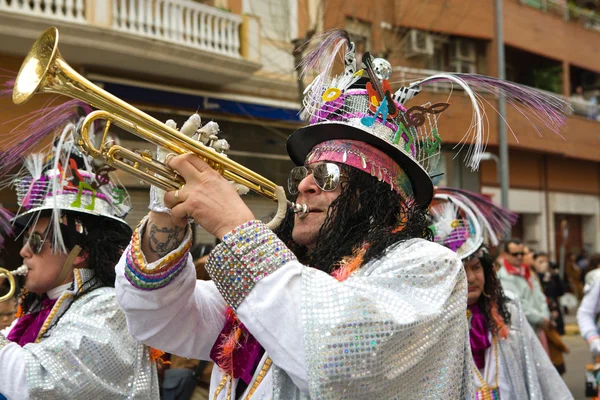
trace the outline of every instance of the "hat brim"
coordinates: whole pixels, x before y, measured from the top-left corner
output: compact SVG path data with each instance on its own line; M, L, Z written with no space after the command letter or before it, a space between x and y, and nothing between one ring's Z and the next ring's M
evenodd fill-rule
M416 203L422 209L427 208L433 198L434 190L433 184L427 172L413 159L407 154L383 140L362 129L339 122L324 122L304 127L297 130L289 136L286 145L287 151L292 161L297 165L303 165L307 156L315 145L329 140L342 139L358 140L367 143L384 152L398 164L407 175L411 182Z
M35 221L37 215L43 216L47 213L51 214L53 208L44 206L40 207L37 207L20 214L12 219L11 222L19 229L26 229L31 223ZM80 208L74 208L62 207L58 209L65 212L79 213L101 218L106 218L114 220L128 226L127 222L121 218L115 216L102 214L97 212L90 211Z

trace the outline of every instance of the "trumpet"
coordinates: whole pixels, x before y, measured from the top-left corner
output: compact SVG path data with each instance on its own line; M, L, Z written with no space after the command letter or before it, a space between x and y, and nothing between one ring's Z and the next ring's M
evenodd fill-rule
M113 124L141 138L176 154L193 153L201 158L228 180L244 186L265 197L278 202L278 210L276 218L268 225L275 228L282 219L288 206L303 216L308 215L308 207L303 204L297 204L287 201L283 188L223 155L214 149L179 132L95 85L79 74L64 60L58 49L59 34L57 28L51 27L41 34L30 50L24 61L16 78L12 95L13 101L17 105L25 103L36 93L57 93L82 101L97 109L88 115L82 123L77 141L83 152L129 174L166 191L178 190L185 183L179 175L164 163L155 159L147 151L140 154L115 144L108 139L108 131ZM101 141L97 147L90 137L92 123L103 119L105 123Z
M6 277L8 280L10 288L8 293L5 295L0 297L0 303L5 301L11 298L14 294L16 290L16 284L14 276L19 275L25 276L28 272L28 268L24 265L15 270L11 271L5 270L7 269L0 268L0 278Z

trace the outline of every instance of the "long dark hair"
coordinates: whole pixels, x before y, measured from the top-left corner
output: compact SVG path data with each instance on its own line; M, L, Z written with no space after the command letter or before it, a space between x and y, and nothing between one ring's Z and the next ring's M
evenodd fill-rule
M66 232L67 227L62 226L67 252L78 244L82 249L81 254L86 254L87 267L95 272L92 277L82 283L69 306L82 296L100 287L114 287L116 278L115 267L130 240L132 233L131 227L114 219L78 213L76 215L87 229L87 235L80 235L75 239ZM23 314L39 311L42 295L23 291L20 300L21 309ZM59 317L55 319L44 335L46 337L50 329L58 323L65 311Z
M492 331L496 334L502 333L504 327L510 326L511 316L508 310L507 304L509 300L504 293L499 279L496 272L498 266L496 262L486 249L481 254L479 259L483 268L485 281L484 290L478 301L479 309L483 312L487 319Z
M395 191L391 190L390 185L357 169L341 164L342 173L347 177L341 184L341 194L330 205L328 214L319 232L319 238L315 248L309 253L306 247L296 244L292 238L294 219L293 213L288 212L284 221L275 232L303 263L329 273L336 269L342 259L352 255L355 250L361 248L366 242L369 246L363 257L363 264L381 257L390 245L414 238L432 239L432 233L428 227L426 212L413 205L412 199L404 199Z

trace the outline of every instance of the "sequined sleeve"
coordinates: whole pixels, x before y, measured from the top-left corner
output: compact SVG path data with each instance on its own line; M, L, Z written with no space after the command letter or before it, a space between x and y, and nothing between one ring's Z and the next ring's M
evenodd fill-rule
M206 268L226 302L235 310L253 288L256 283L288 262L297 259L294 255L262 221L254 220L239 226L223 237L222 241L213 251L207 261Z
M159 289L169 284L181 271L185 265L192 242L192 236L190 227L186 226L186 232L183 240L177 248L158 261L151 263L147 263L144 255L141 249L141 242L144 230L147 223L148 217L145 217L139 224L133 233L131 243L126 252L126 261L125 276L132 285L142 290L154 290Z

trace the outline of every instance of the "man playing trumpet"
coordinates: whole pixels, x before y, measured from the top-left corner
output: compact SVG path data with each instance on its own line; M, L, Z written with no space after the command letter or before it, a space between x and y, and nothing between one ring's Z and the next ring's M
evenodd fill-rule
M388 130L385 119L361 125L361 118L373 116L362 80L357 89L348 88L346 106L351 108L334 113L293 134L287 144L292 159L300 165L291 171L287 185L296 202L309 206L309 213L290 213L275 234L254 216L231 185L201 159L191 154L167 158L167 163L187 182L184 186L163 196L167 210L155 206L135 231L131 243L117 267L117 294L126 314L131 334L146 344L180 356L216 361L211 384L210 399L281 398L421 398L466 398L472 389L468 332L464 316L466 305L466 284L460 261L450 250L425 240L429 235L425 210L432 196L432 183L415 158L402 150L405 144L378 137L378 131ZM197 281L189 253L191 242L190 218L222 241L208 258L207 269L214 281ZM410 163L424 172L411 176L400 165ZM335 122L334 117L352 113L359 116ZM397 127L401 119L390 119L389 125ZM444 340L444 352L440 352L437 344Z
M484 146L480 105L468 84L469 76L437 75L392 93L388 82L392 67L384 60L363 56L362 69L357 70L354 47L344 31L328 32L303 64L320 73L307 90L303 113L311 124L291 134L286 147L296 166L288 177L288 190L298 205L296 214L289 213L275 233L256 218L236 193L236 189L200 158L189 154L166 158L166 163L187 182L177 190L166 193L163 206L154 201L149 216L141 222L117 267L117 293L133 336L147 344L181 356L216 361L211 384L211 399L273 398L282 399L368 399L471 398L473 386L468 331L465 317L467 286L460 259L449 249L426 240L431 238L425 213L434 193L430 175L441 148L436 119L449 105L445 103L404 108L403 102L417 95L426 81L450 80L467 88L477 117L468 132L473 135L473 161ZM189 254L191 235L190 219L223 241L212 251L206 266L213 282L197 282ZM330 71L338 51L346 46L344 73L332 78ZM487 87L503 85L488 77L472 81ZM527 100L517 87L510 94ZM542 109L552 102L539 102Z

